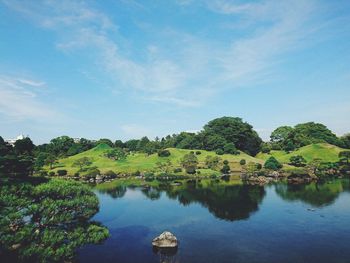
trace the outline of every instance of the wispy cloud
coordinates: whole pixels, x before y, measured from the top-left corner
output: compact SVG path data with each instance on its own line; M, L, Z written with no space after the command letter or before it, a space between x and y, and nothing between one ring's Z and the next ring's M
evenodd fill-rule
M52 118L57 115L47 104L41 103L37 96L37 92L30 87L39 87L44 85L44 82L21 78L9 76L0 75L0 114L13 118L20 120L23 119L38 119L36 120Z
M227 30L228 41L222 42L198 36L189 35L183 32L177 32L167 28L156 33L168 42L164 46L152 43L142 51L146 59L134 59L132 50L125 50L122 44L124 38L116 24L104 13L93 8L84 2L66 1L25 2L5 1L7 6L23 14L45 28L55 30L59 36L57 48L65 51L92 48L96 54L96 61L115 82L116 89L134 90L139 96L151 101L169 103L184 107L191 106L199 106L219 92L224 89L240 87L266 80L266 75L271 75L281 59L281 55L301 47L305 44L307 36L313 32L315 26L309 21L313 18L317 6L313 0L287 1L270 0L246 2L241 5L231 1L218 0L214 1L203 1L203 6L216 13L234 18L238 16L243 17L246 25L251 27L250 33L238 38L233 30ZM186 8L191 8L192 1L177 1ZM130 2L138 4L135 0Z

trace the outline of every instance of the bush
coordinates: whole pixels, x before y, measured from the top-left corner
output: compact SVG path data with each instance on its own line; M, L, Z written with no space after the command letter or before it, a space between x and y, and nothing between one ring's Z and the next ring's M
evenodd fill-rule
M239 163L241 164L239 165L245 165L246 164L246 160L245 159L241 159Z
M178 173L182 172L182 168L175 168L174 171L174 173Z
M79 174L81 173L78 172L74 173L74 175L75 177L79 177L81 175Z
M132 175L137 177L141 175L141 172L139 171L137 171L132 174Z
M295 155L295 156L290 157L290 162L289 164L297 167L301 167L306 165L306 160L302 157L304 156L299 155Z
M51 171L49 172L49 176L55 176L55 172Z
M195 174L196 172L196 168L191 166L192 167L187 167L186 170L187 173L190 174Z
M196 155L200 155L201 153L201 151L196 151Z
M257 169L260 170L262 169L262 165L259 163L257 163L256 166Z
M161 157L167 157L171 155L170 151L165 149L161 150L158 151L158 156Z
M264 168L272 170L278 170L282 168L282 164L279 163L275 157L272 156L268 159L267 159L264 165Z
M201 174L201 170L200 172L199 170L195 173L200 174Z
M57 170L57 175L59 176L63 176L67 175L67 170Z
M228 165L229 164L228 160L224 160L223 163L224 165Z
M221 155L225 154L223 153L225 152L221 149L217 149L216 152L216 154Z

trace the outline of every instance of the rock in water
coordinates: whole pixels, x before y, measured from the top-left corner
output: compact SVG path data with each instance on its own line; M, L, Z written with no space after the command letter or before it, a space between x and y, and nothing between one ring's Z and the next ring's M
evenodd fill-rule
M154 246L160 248L174 248L178 246L178 242L176 237L171 233L167 231L165 231L159 236L153 239L152 244Z

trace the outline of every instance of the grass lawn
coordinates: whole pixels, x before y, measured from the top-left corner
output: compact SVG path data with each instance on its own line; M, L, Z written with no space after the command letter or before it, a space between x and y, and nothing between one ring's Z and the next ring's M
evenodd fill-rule
M180 161L184 155L192 151L196 152L197 150L191 150L171 148L167 149L172 153L169 157L159 157L157 153L150 155L142 153L132 153L128 155L126 159L117 161L107 158L104 154L112 148L105 144L100 144L94 148L79 154L62 159L60 159L53 170L54 171L61 169L67 170L69 174L73 174L79 170L79 167L73 167L73 163L78 159L84 157L90 158L92 162L91 166L95 166L103 173L110 170L120 173L124 173L129 174L137 171L146 172L157 171L157 162L164 162L170 159L171 165L171 170L180 167ZM263 160L252 157L242 152L238 155L229 155L231 154L218 155L214 152L202 150L199 150L202 154L196 155L199 161L198 168L202 175L208 175L217 174L220 172L205 168L205 160L207 156L218 156L223 160L228 160L232 171L240 171L242 166L238 163L241 159L245 159L247 163L250 162L263 163Z
M259 153L256 157L260 159L266 160L271 156L273 156L279 161L283 163L288 163L291 156L300 155L304 157L308 163L309 162L316 158L320 158L323 162L335 162L339 160L338 155L340 151L346 150L330 144L324 143L319 143L317 144L313 144L302 147L297 150L290 153L286 153L285 151L276 151L274 150L270 152L270 154Z

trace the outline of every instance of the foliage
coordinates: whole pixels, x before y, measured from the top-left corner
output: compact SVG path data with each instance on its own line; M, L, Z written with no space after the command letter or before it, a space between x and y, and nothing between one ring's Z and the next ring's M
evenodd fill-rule
M267 159L264 165L264 168L272 170L278 170L282 168L282 164L280 164L277 160L277 159L272 156L268 159Z
M218 118L211 121L206 125L204 126L203 137L214 136L220 137L226 141L222 146L222 147L227 143L233 143L236 148L240 150L248 153L254 156L256 154L259 152L262 141L256 132L253 130L251 125L245 122L243 122L241 118L227 117L221 117L223 118Z
M299 155L294 155L296 156L292 156L291 155L289 164L297 167L301 167L306 165L306 161L304 157L303 159L303 156Z
M241 164L239 165L245 165L246 164L246 160L245 159L241 159L239 163Z
M340 158L346 161L347 164L349 164L350 155L350 151L343 151L339 152L339 156L338 154L339 158Z
M57 170L57 175L60 176L66 176L67 174L67 170L61 169L59 170Z
M81 157L83 158L80 158L75 161L72 166L75 167L79 167L81 172L84 168L91 165L92 164L92 160L91 162L90 158L86 157Z
M123 149L119 148L114 148L109 150L108 150L105 155L106 157L111 159L114 160L124 160L126 158L126 154Z
M171 155L170 151L166 149L163 149L158 151L158 156L161 157L169 157Z
M1 231L0 242L1 247L6 250L12 250L16 247L15 251L19 258L36 262L60 262L73 259L76 248L89 243L98 243L107 238L109 234L106 228L95 222L88 221L98 210L98 199L88 187L76 182L63 181L59 180L52 180L47 183L39 184L38 186L34 186L28 183L19 183L4 185L0 190L0 227Z
M205 165L206 163L207 168L214 170L218 170L217 169L221 160L221 158L217 156L209 156L211 155L207 156L205 160Z
M188 174L193 174L197 171L196 170L198 164L198 160L197 157L193 153L189 153L189 154L184 155L182 159L181 160L181 164L184 169L185 169Z

